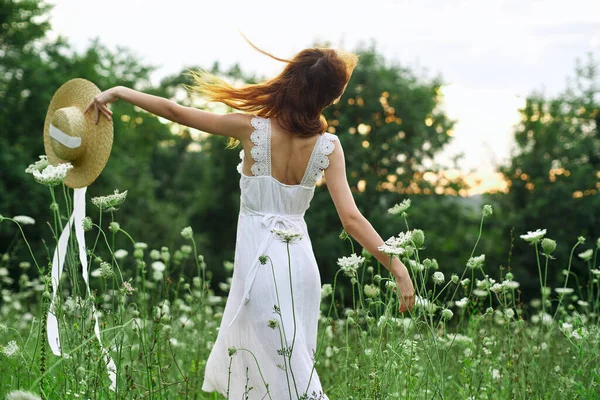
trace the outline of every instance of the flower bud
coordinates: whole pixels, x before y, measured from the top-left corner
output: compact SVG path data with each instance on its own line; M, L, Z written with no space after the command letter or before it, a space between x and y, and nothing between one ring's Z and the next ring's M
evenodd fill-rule
M542 247L545 254L549 255L553 253L556 248L556 241L553 240L548 238L544 238L542 241Z
M492 206L488 204L489 205L484 205L483 210L483 216L485 217L493 214Z
M83 228L85 232L89 231L92 229L93 225L93 223L90 217L88 216L86 216L83 220Z
M109 225L109 231L113 232L114 233L118 232L120 230L120 226L118 222L111 222Z
M423 246L424 242L424 233L423 231L419 229L414 229L416 230L413 230L411 238L417 248L418 249L419 249Z
M181 232L181 236L185 239L192 239L193 237L193 231L191 227L189 226L187 227L185 227Z

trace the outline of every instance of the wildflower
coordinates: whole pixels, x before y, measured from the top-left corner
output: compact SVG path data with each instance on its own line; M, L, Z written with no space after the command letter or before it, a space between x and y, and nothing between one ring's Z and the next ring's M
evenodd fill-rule
M150 251L150 255L149 253L151 259L156 260L160 259L160 252L158 250L154 249Z
M526 241L531 243L535 243L539 241L543 238L546 233L546 229L541 230L537 229L536 231L532 232L533 231L529 231L524 235L520 235L520 237Z
M483 213L482 211L484 217L491 215L492 215L493 211L492 206L488 204L489 205L484 205L483 209Z
M113 273L112 265L109 263L104 261L100 263L99 273L101 277L106 279L110 277Z
M125 258L128 254L129 253L125 250L123 249L119 249L114 252L115 259L121 259Z
M160 257L164 262L169 262L170 258L170 254L169 250L166 246L163 246L162 248L161 246Z
M440 285L444 283L445 281L445 277L443 273L439 271L436 271L433 275L432 277L433 281L436 285Z
M16 342L17 341L11 340L6 346L2 346L1 350L4 355L9 358L13 357L14 356L19 352L19 348Z
M112 195L105 196L95 197L91 199L92 203L98 207L102 211L109 212L119 210L115 207L121 204L125 201L127 194L127 189L125 192L119 193L118 189L116 189Z
M380 290L378 286L366 284L364 287L364 292L367 297L372 298L379 296L380 292Z
M468 278L466 278L462 280L461 279L460 283L462 286L466 286L470 283L470 279Z
M189 226L187 227L185 227L181 232L181 236L185 239L192 239L193 237L193 231L191 227Z
M460 278L456 274L452 274L451 277L451 279L452 283L456 284L458 283Z
M503 285L508 289L514 290L517 289L520 285L520 283L515 281L509 280L505 281L504 280Z
M508 319L512 319L514 316L514 310L509 308L505 312L505 314Z
M485 260L485 253L481 255L476 257L471 257L468 261L466 266L472 269L481 268Z
M166 267L166 265L161 261L156 261L151 264L152 269L155 271L161 272L165 271Z
M140 249L143 250L147 249L148 245L146 243L142 242L137 242L134 244L134 248L136 249Z
M585 261L589 261L592 258L593 252L592 248L587 250L578 254L578 257Z
M35 220L32 218L28 216L24 215L18 215L13 217L13 220L17 222L22 225L31 225L35 224Z
M34 170L40 172L44 170L49 164L48 159L47 161L47 156L43 155L38 156L41 159L32 164L31 163L25 171L27 173L31 173L32 175Z
M72 163L62 163L56 166L51 165L45 160L39 159L41 160L29 166L26 170L27 173L31 173L37 182L49 186L54 186L63 183L64 180L69 170L73 168Z
M396 289L397 286L395 282L390 280L388 280L387 282L386 280L385 286L387 290L392 290Z
M133 254L136 259L143 259L144 255L144 254L143 250L138 248L134 248L134 252Z
M564 295L571 294L575 291L574 290L573 288L564 287L562 288L555 288L555 292L560 295Z
M581 236L579 236L578 239L578 243L581 244L585 243L585 237Z
M129 281L124 281L123 284L123 288L126 294L130 295L133 294L134 290L134 289Z
M346 276L352 277L356 277L356 272L365 259L361 256L357 256L354 252L351 256L347 257L338 258L338 262L337 263L340 268Z
M449 309L444 309L441 311L441 315L443 319L448 320L452 318L453 316L453 312Z
M13 391L8 394L6 398L6 400L41 400L41 398L32 392L26 391L16 390L18 391Z
M83 223L82 223L84 231L86 232L91 230L93 226L93 224L92 219L88 216L87 216L83 219Z
M279 326L279 322L277 320L273 319L272 319L268 321L268 326L273 329L275 329Z
M411 201L410 199L406 199L401 202L402 203L396 204L392 207L393 208L388 209L388 213L394 215L398 214L403 213L411 206Z
M343 228L340 234L339 233L339 237L342 241L343 240L349 239L349 236L346 230L344 229Z
M589 303L585 301L581 300L579 300L578 299L577 304L583 307L588 307L589 305Z
M275 238L284 243L290 244L294 244L300 242L303 237L303 233L299 231L284 229L272 228L271 231Z
M266 255L262 255L260 256L259 257L259 262L262 264L260 265L265 265L267 261L267 257Z
M499 380L501 376L499 371L497 370L499 369L493 369L492 372L492 378L495 380Z
M232 347L228 348L228 353L230 357L236 354L237 353L237 349L235 347Z
M19 265L20 268L25 270L30 268L31 267L31 263L26 261L22 261L24 262L20 262Z
M332 285L327 283L325 284L323 284L321 290L321 298L323 299L327 297L332 294Z
M392 237L385 241L384 245L378 247L378 249L388 255L395 256L399 256L409 252L408 246L411 242L412 231L406 233L402 232L396 237L392 236Z
M600 270L598 269L591 269L591 272L593 275L600 276Z
M114 221L109 224L109 231L113 232L114 233L118 232L120 229L120 224L118 222L114 222Z
M416 229L412 231L411 238L412 242L414 243L417 248L421 248L423 246L424 242L424 233L421 229Z
M456 307L463 308L467 305L468 301L469 300L465 297L464 297L461 299L456 301L455 303Z
M549 254L553 253L556 248L556 241L553 240L548 238L544 238L542 241L542 248L544 252L547 255L551 255Z
M479 297L486 297L488 294L489 293L485 290L479 289L474 289L472 293L476 296Z
M163 279L163 275L162 271L154 270L153 273L152 278L153 276L153 280L157 281L161 281Z

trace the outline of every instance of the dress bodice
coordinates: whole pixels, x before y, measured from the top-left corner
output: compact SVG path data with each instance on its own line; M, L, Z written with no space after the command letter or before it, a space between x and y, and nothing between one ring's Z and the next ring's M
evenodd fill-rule
M328 133L320 134L314 146L305 172L301 183L296 185L285 184L275 179L271 173L271 122L269 118L255 117L250 121L254 129L250 137L253 144L250 153L254 162L251 169L253 175L249 176L242 172L244 151L239 152L241 160L238 169L240 174L241 202L241 210L282 215L303 215L308 208L313 197L316 184L322 179L323 172L329 165L328 157L334 149L334 141L338 139L335 135Z

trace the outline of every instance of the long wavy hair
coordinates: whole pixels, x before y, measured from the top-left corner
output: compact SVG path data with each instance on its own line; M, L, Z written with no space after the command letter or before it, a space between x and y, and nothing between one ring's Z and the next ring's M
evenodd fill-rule
M328 126L322 111L342 95L358 61L358 55L342 50L316 47L302 50L290 60L278 58L260 49L242 34L245 40L256 50L276 60L288 63L278 76L258 84L249 84L239 88L234 87L224 80L208 72L200 70L190 70L186 75L191 76L193 83L185 86L188 90L198 92L210 101L221 102L237 110L244 111L266 118L276 118L284 129L302 136L311 136L324 132ZM235 147L239 142L231 137L227 147Z

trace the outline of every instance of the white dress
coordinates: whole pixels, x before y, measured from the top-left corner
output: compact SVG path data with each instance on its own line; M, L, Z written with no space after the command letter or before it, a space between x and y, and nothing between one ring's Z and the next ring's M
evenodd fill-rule
M304 177L299 185L286 185L271 176L271 131L269 118L254 117L251 121L254 131L251 135L253 146L251 153L254 163L251 169L253 176L247 176L242 172L243 150L239 153L242 161L238 167L240 173L241 203L238 222L233 274L230 291L217 337L206 364L202 390L208 392L216 391L231 399L269 399L278 400L303 398L329 400L323 391L317 372L313 367L316 350L321 284L319 272L304 218L304 214L313 198L315 186L329 164L328 156L333 152L336 136L328 133L321 134L315 144ZM271 228L300 230L303 234L301 241L289 245L289 265L287 245L274 237ZM282 346L291 351L291 367L282 354ZM258 258L264 254L271 260L263 264ZM230 363L229 348L237 348ZM279 305L281 316L275 312L275 305ZM280 326L270 327L272 320ZM290 291L290 268L292 287ZM292 294L294 307L292 311Z

